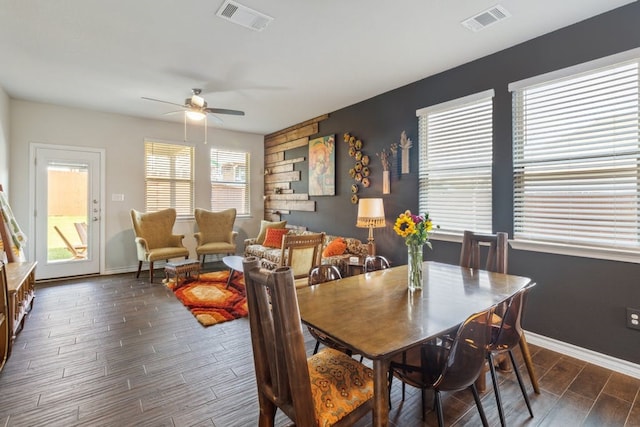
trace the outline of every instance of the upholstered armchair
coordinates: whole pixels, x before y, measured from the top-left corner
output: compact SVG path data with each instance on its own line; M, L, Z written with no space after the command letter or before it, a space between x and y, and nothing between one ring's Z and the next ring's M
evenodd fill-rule
M196 252L199 259L202 255L202 265L204 265L206 255L213 254L225 254L230 255L236 253L236 238L238 233L233 230L237 210L233 208L217 212L213 212L203 209L195 208L195 219L197 223L199 231L194 234L197 243Z
M173 228L176 218L176 211L172 208L150 213L144 213L131 209L131 217L134 231L139 263L136 278L140 275L142 263L147 261L149 264L150 282L153 283L153 267L155 261L183 257L187 259L189 255L188 249L183 246L182 241L185 235L173 235Z

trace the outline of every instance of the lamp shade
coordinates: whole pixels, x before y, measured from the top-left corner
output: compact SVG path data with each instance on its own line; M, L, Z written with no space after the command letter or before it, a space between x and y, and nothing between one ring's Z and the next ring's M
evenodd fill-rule
M371 227L376 228L380 228L385 226L385 217L383 199L379 198L360 198L358 206L357 221L356 226L360 228L367 228Z

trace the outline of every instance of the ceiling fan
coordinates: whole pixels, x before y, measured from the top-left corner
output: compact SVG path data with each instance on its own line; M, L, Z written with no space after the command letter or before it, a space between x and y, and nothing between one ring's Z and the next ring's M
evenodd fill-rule
M152 98L142 97L142 99L158 102L160 102L181 107L180 111L184 111L187 117L193 120L201 120L206 117L206 113L243 116L245 115L244 111L228 109L208 107L206 102L203 97L200 96L202 90L198 88L193 88L191 97L185 99L184 104L179 104L172 102Z

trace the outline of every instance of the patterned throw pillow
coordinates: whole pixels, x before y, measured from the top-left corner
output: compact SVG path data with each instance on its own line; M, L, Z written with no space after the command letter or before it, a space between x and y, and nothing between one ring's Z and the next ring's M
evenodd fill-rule
M329 257L342 254L345 252L347 245L343 238L337 238L330 242L324 250L322 254L323 257Z
M265 238L262 246L276 248L281 248L282 240L282 236L288 233L289 230L285 228L267 228Z
M273 222L268 221L264 220L261 220L260 231L257 237L256 242L258 244L263 244L266 234L267 229L272 228L277 228L282 229L286 227L287 221Z

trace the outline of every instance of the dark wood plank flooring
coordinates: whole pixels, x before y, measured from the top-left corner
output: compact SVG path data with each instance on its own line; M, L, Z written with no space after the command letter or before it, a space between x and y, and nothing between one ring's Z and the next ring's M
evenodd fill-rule
M258 409L248 321L244 318L204 329L161 283L150 284L129 274L70 280L37 285L34 307L16 341L12 354L0 376L0 426L257 426ZM640 426L640 381L548 350L531 346L542 390L540 395L534 394L524 372L535 416L530 419L513 373L502 373L501 378L507 422L512 426ZM406 400L401 402L400 383L395 381L390 418L393 426L438 425L432 410L422 422L420 391L409 387ZM444 395L446 425L463 426L481 425L471 394L458 392ZM488 390L481 397L491 425L500 425L489 377ZM277 426L290 425L289 420L280 413L277 418ZM371 425L371 416L360 421L357 426ZM314 341L307 334L307 348L310 354Z

